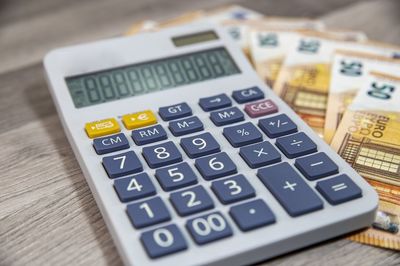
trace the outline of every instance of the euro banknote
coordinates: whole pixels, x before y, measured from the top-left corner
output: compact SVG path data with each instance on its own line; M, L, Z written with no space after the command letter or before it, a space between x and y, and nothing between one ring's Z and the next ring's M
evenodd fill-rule
M400 47L394 47L386 45L377 45L376 50L372 53L364 53L341 50L336 51L332 60L331 76L324 129L324 139L327 143L331 142L334 134L344 112L365 80L370 71L383 71L390 74L400 73L400 59L394 59L395 55L400 51Z
M400 77L380 72L369 72L364 83L359 90L353 101L346 110L332 141L331 145L334 150L362 176L376 189L380 199L377 215L372 227L360 233L353 235L350 239L359 242L391 249L400 250L400 104Z

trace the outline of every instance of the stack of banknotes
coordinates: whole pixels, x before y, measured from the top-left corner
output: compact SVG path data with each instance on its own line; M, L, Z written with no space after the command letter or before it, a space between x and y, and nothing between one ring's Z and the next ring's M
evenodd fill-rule
M342 157L375 188L380 197L379 210L375 221L372 227L349 237L353 241L393 249L400 250L400 47L368 40L367 36L362 32L327 28L322 21L308 18L270 17L236 5L223 7L209 11L193 11L165 21L156 21L148 20L135 23L126 34L131 35L146 31L156 31L163 28L201 21L216 23L226 28L235 41L239 44L261 78L285 101Z

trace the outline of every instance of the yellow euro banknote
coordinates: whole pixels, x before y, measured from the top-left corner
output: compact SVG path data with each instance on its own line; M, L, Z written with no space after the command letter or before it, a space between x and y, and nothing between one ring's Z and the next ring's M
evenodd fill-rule
M400 250L400 103L400 76L394 76L384 73L370 72L353 101L346 110L331 144L332 148L376 189L380 199L378 212L372 227L360 233L353 235L349 239L363 243L393 249Z
M390 74L400 73L400 59L394 59L395 55L400 52L400 47L395 47L383 45L377 45L376 50L372 53L364 53L341 50L336 51L332 60L331 76L324 129L324 139L327 143L331 142L334 134L344 112L353 99L358 90L362 85L366 77L370 71L383 71Z

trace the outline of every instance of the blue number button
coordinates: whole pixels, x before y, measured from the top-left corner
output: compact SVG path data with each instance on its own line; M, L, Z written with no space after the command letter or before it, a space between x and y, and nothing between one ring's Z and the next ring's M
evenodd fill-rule
M335 205L339 204L358 198L362 197L362 191L347 175L343 174L330 179L317 182L317 189L324 197L330 204Z
M169 212L166 207L165 203L164 203L159 196L154 198L140 202L131 204L127 206L127 212L130 219L134 227L138 229L141 228L163 222L168 221L171 219Z
M186 227L195 242L200 245L215 241L221 239L232 236L233 232L230 226L226 220L220 212L215 212L210 214L204 215L190 220L186 223Z
M175 119L181 118L192 115L192 111L188 104L184 102L181 103L169 106L159 108L159 114L164 121L169 121Z
M169 128L173 135L176 136L180 136L200 131L204 129L203 123L198 119L200 118L193 116L195 117L186 118L181 120L169 122Z
M246 179L242 174L236 176L222 180L214 181L211 186L211 188L217 196L220 201L224 204L228 204L231 203L250 198L255 196L255 190Z
M142 153L150 168L156 168L164 166L182 161L182 158L181 154L172 141L148 147L143 148Z
M258 199L253 201L248 202L232 207L229 212L232 218L242 231L247 231L251 230L267 225L275 223L276 221L275 215L273 213L266 203L262 199Z
M149 177L147 173L143 173L130 177L118 179L114 180L114 187L121 201L125 202L157 194L156 193L156 190Z
M214 208L214 204L211 198L203 187L201 185L185 190L177 192L171 193L170 200L175 209L180 216L186 216L195 213Z
M311 188L306 183L301 177L288 163L284 162L276 165L260 169L258 171L257 175L263 183L285 209L290 216L294 217L318 210L323 208L323 202Z
M205 180L210 180L237 173L237 169L236 166L226 153L222 152L217 154L206 157L200 158L195 161L195 165Z
M262 119L260 119L258 124L259 126L264 132L268 137L273 138L279 137L285 135L286 135L297 132L297 127L295 123L286 115L285 114L281 114L276 116Z
M281 137L276 140L276 146L289 158L293 158L309 154L317 151L317 147L315 143L304 133L300 132L295 134L283 137Z
M157 258L163 256L187 249L187 244L182 234L176 225L172 224L164 227L158 228L154 230L148 231L143 233L140 238L143 245L149 257L153 258Z
M108 156L103 158L102 162L105 169L107 173L110 178L114 178L126 175L137 173L142 171L143 169L142 165L135 153L132 151L127 151L129 152L119 154L112 156Z
M239 153L241 156L251 168L257 168L271 164L281 161L281 155L272 144L265 140L264 142L251 145L241 148Z
M201 98L200 97L199 104L204 111L210 111L222 108L229 107L233 104L232 103L228 96L225 94L221 94L213 96L209 97Z
M262 141L263 139L261 132L250 122L248 122L243 124L229 127L225 127L223 130L223 134L231 144L234 147L240 147L242 146L251 144Z
M197 177L193 170L189 167L188 163L184 162L179 164L156 170L155 175L161 186L165 191L169 191L187 186L192 185L197 183Z
M93 145L96 152L99 155L116 151L129 148L129 144L127 139L123 133L122 133L114 135L100 138L98 138L93 140Z
M221 151L220 150L220 146L211 134L207 132L196 136L186 138L182 138L180 143L182 147L186 153L190 158L196 158L198 157L207 155Z
M156 125L154 126L148 127L140 129L134 130L132 132L132 138L137 145L143 145L163 140L167 139L167 134L166 132L161 125Z
M244 103L257 100L262 99L264 98L264 94L259 87L252 87L250 88L249 88L233 91L232 96L235 100L236 102L240 103Z
M241 111L236 107L233 107L219 111L215 111L210 113L210 118L215 125L217 126L221 126L230 124L242 121L244 120L244 115L242 111Z
M295 165L303 174L306 178L310 180L314 180L331 175L338 173L338 167L325 153L321 152L312 155L300 158L295 160Z

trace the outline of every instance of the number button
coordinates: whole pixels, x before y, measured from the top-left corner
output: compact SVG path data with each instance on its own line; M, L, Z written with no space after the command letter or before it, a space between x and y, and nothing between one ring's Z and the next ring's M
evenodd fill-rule
M104 157L102 161L104 167L107 173L110 178L114 178L136 173L141 172L143 169L142 165L135 153L132 151L112 156Z
M251 168L256 168L264 166L275 163L281 161L281 155L273 145L267 141L263 142L241 148L239 153L241 156Z
M252 201L248 202L232 207L229 212L232 218L242 231L247 231L251 230L267 225L272 224L276 222L275 216L271 210L263 200L259 199Z
M220 201L224 204L228 204L231 203L250 198L255 196L255 190L246 179L242 174L235 176L227 179L215 181L212 183L211 188L217 196Z
M134 130L132 132L132 138L136 144L137 145L143 145L163 140L167 139L167 134L166 132L161 125L155 125L155 126Z
M284 162L276 165L260 169L258 171L257 175L263 183L291 216L294 217L315 211L323 208L323 202L301 177L288 163Z
M304 133L300 132L298 133L287 136L278 138L276 141L276 146L289 158L293 158L301 156L312 153L317 151L317 147L315 143Z
M121 201L125 202L149 196L155 195L156 191L154 186L151 181L147 173L142 173L131 177L116 179L114 182L114 187Z
M211 112L210 114L210 118L215 125L218 126L222 126L242 121L244 120L244 114L236 107L233 107L219 111Z
M230 226L226 220L220 212L215 212L210 214L204 215L193 219L187 220L186 227L195 242L200 245L215 241L221 239L231 236L233 234L232 230Z
M140 202L131 204L127 206L127 212L130 219L134 227L138 229L140 228L171 220L169 212L166 207L165 203L164 203L159 196L154 198Z
M175 224L170 225L153 230L145 232L141 235L141 241L148 255L152 258L156 258L170 254L187 249L187 244L181 232Z
M164 166L182 161L182 157L181 154L172 141L161 144L143 148L142 152L144 157L150 168L156 168Z
M180 216L185 216L206 210L212 209L215 206L211 198L206 191L202 186L197 186L190 189L173 193L170 196L170 200L172 204Z
M221 151L220 150L220 146L211 134L207 132L196 136L186 138L182 138L180 143L182 147L190 158L196 158L198 157L207 155Z
M339 204L358 198L362 196L362 191L347 175L343 174L332 178L318 182L316 188L324 197L330 204L335 205Z
M203 123L200 121L198 117L191 117L189 118L188 118L176 121L173 121L169 123L169 128L173 135L176 136L180 136L196 132L201 131L204 129Z
M285 114L281 114L276 116L268 118L260 119L258 124L259 126L264 132L268 137L273 138L279 137L285 135L297 132L297 127L295 123L286 115Z
M331 175L338 173L338 167L325 153L321 152L312 155L300 158L295 160L295 165L303 174L306 178L310 180L314 180Z
M232 103L228 96L225 94L221 94L213 96L210 97L200 98L199 103L200 107L205 111L210 111L222 108L229 107L233 104Z
M201 174L206 180L210 180L237 173L237 169L236 166L226 153L222 152L208 157L200 158L195 161L195 165Z
M110 136L101 138L97 138L93 140L93 146L97 154L101 155L102 154L108 153L125 149L129 148L129 144L127 139L123 133L122 133Z
M164 168L158 169L156 170L155 175L163 190L169 191L187 186L192 185L197 183L197 177L193 170L189 167L188 163L184 162L179 164Z
M225 127L223 130L223 134L231 144L234 147L240 147L242 146L251 144L262 141L263 139L261 132L250 122L248 122L243 124L230 127Z
M262 90L261 92L261 89L257 87L253 87L249 88L233 91L232 96L235 100L236 102L240 103L244 103L252 101L259 100L264 98L264 94Z
M175 119L181 118L192 115L192 111L188 104L183 102L183 103L178 104L159 108L159 114L164 121L169 121Z

